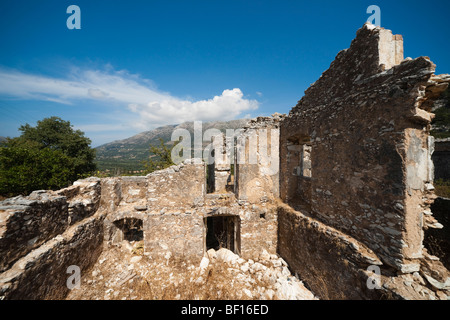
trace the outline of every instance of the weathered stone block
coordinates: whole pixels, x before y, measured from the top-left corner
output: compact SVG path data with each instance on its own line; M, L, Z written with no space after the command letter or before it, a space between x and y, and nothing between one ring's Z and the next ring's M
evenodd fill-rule
M189 164L184 164L179 166L179 171L176 172L170 168L152 173L147 176L147 199L149 207L153 210L158 208L161 209L165 207L172 208L177 206L181 208L185 207L194 206L194 203L198 203L198 197L204 198L206 191L206 177L205 164L193 161Z

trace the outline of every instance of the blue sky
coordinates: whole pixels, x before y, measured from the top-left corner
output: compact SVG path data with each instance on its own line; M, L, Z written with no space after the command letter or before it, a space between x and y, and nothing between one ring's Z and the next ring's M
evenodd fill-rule
M436 73L450 73L449 17L450 2L446 0L412 1L233 1L162 0L158 1L70 0L41 1L1 0L0 6L0 136L18 136L18 126L27 123L35 125L37 120L52 116L59 116L85 132L94 146L120 139L166 124L174 124L190 120L225 120L288 112L303 95L305 90L327 69L339 51L348 48L357 31L371 15L366 13L368 6L374 4L381 8L381 26L404 36L405 57L429 56L437 66ZM66 25L68 5L77 4L81 10L81 30L69 30Z

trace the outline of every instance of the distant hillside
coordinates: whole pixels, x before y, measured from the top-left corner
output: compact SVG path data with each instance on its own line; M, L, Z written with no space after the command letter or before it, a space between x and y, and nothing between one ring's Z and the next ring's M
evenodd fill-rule
M191 134L192 140L194 128L193 122L187 122L179 125L169 125L157 128L153 130L140 133L132 137L122 140L116 141L97 147L97 162L99 170L109 170L113 171L118 169L122 172L127 171L134 171L143 169L142 161L146 159L150 156L149 150L150 144L159 145L159 139L161 138L166 142L170 143L172 132L178 128L187 129ZM203 131L211 128L215 128L225 132L226 129L236 129L241 128L249 121L246 119L242 119L223 122L216 121L201 124Z

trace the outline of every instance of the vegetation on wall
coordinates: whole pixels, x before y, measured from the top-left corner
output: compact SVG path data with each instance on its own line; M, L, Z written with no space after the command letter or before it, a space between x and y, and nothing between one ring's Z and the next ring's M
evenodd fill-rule
M444 101L442 106L434 110L435 117L432 123L432 127L431 134L437 139L441 139L450 138L450 87L448 87L446 91L444 91L439 100ZM434 182L436 196L437 195L441 197L450 198L450 180L439 179Z
M435 192L438 196L446 198L450 198L450 181L448 180L441 179L434 181Z
M145 173L147 174L155 171L164 169L174 165L174 164L171 158L171 151L175 145L170 146L170 147L165 144L163 139L161 137L159 140L159 146L150 144L150 157L146 161L142 161L145 168Z
M450 138L450 87L445 90L439 99L445 101L444 105L434 110L435 117L432 123L432 127L431 134L436 138Z

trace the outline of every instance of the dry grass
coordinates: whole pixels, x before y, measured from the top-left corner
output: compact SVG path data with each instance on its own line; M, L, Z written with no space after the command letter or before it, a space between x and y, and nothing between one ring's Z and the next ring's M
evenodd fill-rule
M139 241L134 247L132 251L133 256L134 255L143 256L144 252L144 241Z
M450 198L450 181L448 180L439 179L434 182L435 192L435 194L441 197L448 198Z

